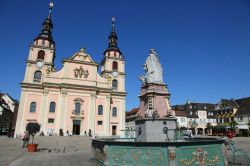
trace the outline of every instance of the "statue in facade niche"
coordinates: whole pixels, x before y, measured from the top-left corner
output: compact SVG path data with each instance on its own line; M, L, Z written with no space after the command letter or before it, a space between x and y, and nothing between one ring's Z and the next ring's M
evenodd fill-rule
M150 49L150 53L146 60L145 64L144 65L144 70L147 72L145 76L140 76L139 79L144 83L142 84L155 83L163 83L163 79L162 72L163 72L162 67L158 58L157 54L154 49Z

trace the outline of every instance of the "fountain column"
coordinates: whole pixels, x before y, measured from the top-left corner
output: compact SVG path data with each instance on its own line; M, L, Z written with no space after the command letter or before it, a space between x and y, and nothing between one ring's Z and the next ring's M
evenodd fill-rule
M138 141L144 141L148 142L153 141L161 142L170 141L175 139L176 121L174 117L174 111L171 110L170 101L170 94L167 88L167 86L163 81L162 75L163 71L158 57L154 49L151 49L149 54L144 65L144 69L146 72L146 76L140 76L140 80L142 81L141 92L139 96L140 100L140 105L138 113L140 118L135 121L136 128L138 132ZM166 133L162 133L164 129Z

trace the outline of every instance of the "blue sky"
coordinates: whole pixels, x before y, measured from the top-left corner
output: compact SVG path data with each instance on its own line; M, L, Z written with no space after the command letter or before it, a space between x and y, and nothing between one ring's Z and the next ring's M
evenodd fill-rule
M128 0L124 1L114 0L75 0L69 1L55 0L52 17L54 26L53 31L53 36L56 43L56 68L61 69L61 62L63 58L69 57L82 47L86 47L87 51L96 62L100 63L108 43L108 36L111 29L111 17L116 16L116 28L119 46L126 59L126 89L128 93L127 100L127 111L139 105L138 95L140 91L140 82L137 77L143 73L142 66L148 54L150 48L154 48L159 55L163 68L164 80L171 94L171 104L182 104L189 100L194 100L198 102L216 102L221 98L238 98L250 96L250 1L242 0L179 0L175 1L159 0L150 1L146 0ZM0 41L1 55L0 65L1 69L0 90L9 94L19 100L20 94L20 82L24 79L25 65L29 50L29 45L41 30L41 25L48 13L48 0L11 0L0 0L0 17L1 23L0 27L1 37Z

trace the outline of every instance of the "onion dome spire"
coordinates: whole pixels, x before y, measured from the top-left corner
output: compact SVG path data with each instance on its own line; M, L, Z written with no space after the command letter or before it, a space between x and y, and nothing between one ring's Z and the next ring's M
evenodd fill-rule
M120 50L117 45L118 45L117 43L117 39L118 39L117 35L115 31L115 18L113 15L112 20L112 29L110 34L108 38L109 38L109 43L108 47L105 51L104 54L107 52L113 51L118 52L121 54L122 54Z
M45 20L42 25L43 25L41 32L35 39L35 41L39 40L40 39L44 40L48 40L49 42L53 44L55 43L52 36L52 30L53 26L51 16L52 18L52 10L54 5L51 1L51 3L49 3L49 12L48 16Z

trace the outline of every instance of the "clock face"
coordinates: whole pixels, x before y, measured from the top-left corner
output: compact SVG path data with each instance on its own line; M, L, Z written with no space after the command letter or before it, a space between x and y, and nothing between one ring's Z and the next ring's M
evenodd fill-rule
M39 68L43 67L44 63L44 61L40 61L42 60L36 62L36 66Z
M117 71L113 71L112 75L116 77L118 76L118 72Z

